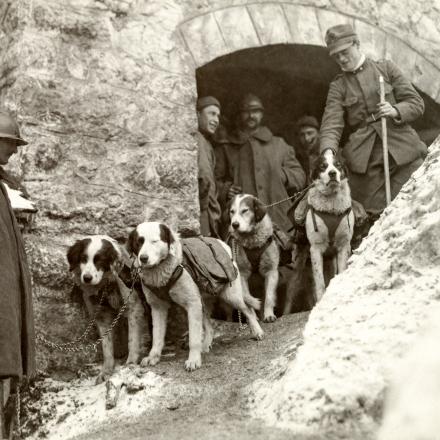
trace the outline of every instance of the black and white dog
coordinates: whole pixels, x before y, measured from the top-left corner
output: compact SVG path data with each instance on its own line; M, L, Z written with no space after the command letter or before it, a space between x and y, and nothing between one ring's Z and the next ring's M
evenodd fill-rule
M138 293L134 291L130 294L130 288L125 285L119 275L120 270L129 259L124 248L109 236L101 235L93 235L77 241L68 249L67 257L71 270L74 274L76 283L81 290L83 299L90 317L96 316L96 323L99 334L102 337L111 324L119 309L128 298L128 306L124 314L128 319L128 325L129 331L127 364L135 364L139 362L144 318L144 309ZM102 370L97 379L97 383L104 381L113 373L115 363L112 331L110 332L102 340L103 360Z
M352 201L345 167L332 150L328 149L317 160L312 174L313 184L308 193L308 202L309 208L307 213L305 225L307 238L310 244L310 254L315 287L316 299L320 300L325 290L326 280L346 269L348 259L351 254L351 247L350 242L353 235L354 221L354 216L352 208ZM332 262L331 274L326 277L324 273L324 258L330 258Z

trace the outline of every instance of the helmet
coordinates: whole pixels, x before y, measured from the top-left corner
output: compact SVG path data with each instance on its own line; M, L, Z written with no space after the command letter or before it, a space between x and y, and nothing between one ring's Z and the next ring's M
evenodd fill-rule
M9 113L4 112L0 112L0 138L11 139L16 141L18 146L25 145L29 143L21 138L20 135L19 127L16 121L12 117Z
M252 94L247 94L242 100L240 104L240 111L244 112L246 111L255 110L259 110L264 111L264 107L261 100L256 96Z

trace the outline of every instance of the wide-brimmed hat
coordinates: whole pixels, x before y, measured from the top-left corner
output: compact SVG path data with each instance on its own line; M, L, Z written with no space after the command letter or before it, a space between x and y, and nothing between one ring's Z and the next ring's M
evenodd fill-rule
M204 96L206 97L202 97L197 100L196 109L198 111L200 111L207 107L212 105L217 106L221 111L221 107L220 103L215 97L211 96Z
M325 37L325 41L329 51L329 54L332 55L349 47L355 42L358 41L358 37L353 28L350 24L341 24L332 27L327 30Z
M261 100L255 95L251 94L248 94L244 96L245 97L241 100L240 107L240 111L242 111L259 110L264 111L264 107Z
M4 112L0 112L0 138L12 139L16 141L18 146L27 145L28 142L21 138L18 124L12 116L8 113Z

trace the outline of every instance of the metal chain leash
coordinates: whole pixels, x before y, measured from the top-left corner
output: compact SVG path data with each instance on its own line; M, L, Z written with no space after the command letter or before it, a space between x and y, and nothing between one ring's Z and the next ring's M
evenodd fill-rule
M86 337L96 323L96 318L99 312L99 310L105 297L105 291L102 293L98 307L93 318L89 322L83 334L73 341L61 344L50 341L42 335L37 335L37 340L50 348L65 352L74 353L91 349L95 351L104 338L112 331L119 321L128 306L129 300L134 290L135 284L139 277L140 271L140 267L133 270L133 266L132 264L131 272L132 280L132 284L128 295L118 312L118 313L104 333L95 341L83 345L79 345Z
M42 343L49 348L64 352L68 352L72 353L81 351L83 348L74 347L85 339L88 335L95 325L96 323L96 319L100 311L103 301L105 297L105 289L101 295L95 314L89 322L83 334L74 340L66 343L56 343L45 338L41 333L36 336L37 341Z
M17 384L16 393L16 425L14 428L14 433L17 438L17 439L21 439L21 398L20 387L20 383Z
M236 240L233 237L232 239L232 244L231 248L232 252L232 258L235 263L237 260L237 249L238 245ZM241 311L239 310L237 310L238 314L239 325L239 329L242 330L246 329L247 325L243 324L242 321Z
M305 192L313 186L314 186L314 183L309 184L307 187L284 199L278 201L271 204L264 205L265 208L270 208L286 202L293 199L297 198L297 197Z

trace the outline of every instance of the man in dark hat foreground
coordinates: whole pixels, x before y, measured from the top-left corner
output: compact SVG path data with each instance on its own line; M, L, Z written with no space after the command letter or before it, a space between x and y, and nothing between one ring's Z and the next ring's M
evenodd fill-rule
M7 193L5 183L11 183L4 169L0 167L0 243L0 305L0 392L2 399L0 403L1 416L0 431L4 435L5 426L2 408L11 379L15 382L25 377L32 378L36 373L34 326L32 302L31 280L22 238ZM20 137L18 125L8 113L0 113L0 165L6 165L12 155L16 153L18 147L28 143Z
M221 109L219 101L215 97L207 96L198 99L197 104L198 130L195 134L198 147L198 174L201 234L205 236L219 237L219 232L221 212L220 206L217 197L216 181L214 176L215 162L215 153L211 141L218 127Z
M270 130L262 123L264 112L264 107L261 101L257 96L249 94L242 99L240 107L237 130L220 143L217 156L216 177L219 190L219 199L225 209L227 203L235 194L244 193L251 194L257 197L265 204L269 204L279 201L288 197L288 192L294 192L303 188L305 184L305 174L295 155L294 148L289 145L280 137L274 136ZM269 212L272 220L282 229L286 232L293 225L286 214L292 204L288 201L271 208Z
M386 205L381 119L386 116L387 122L391 197L394 198L411 175L422 163L427 151L426 147L410 124L424 113L424 102L411 83L394 63L388 60L374 61L368 58L361 52L359 39L350 24L341 24L328 29L325 39L329 52L342 71L330 84L325 110L320 129L320 146L321 152L327 149L338 150L344 126L349 132L349 138L342 151L349 170L349 180L353 198L362 203L369 214L371 222L378 217ZM380 91L379 78L381 74L385 80L385 102L380 104Z

